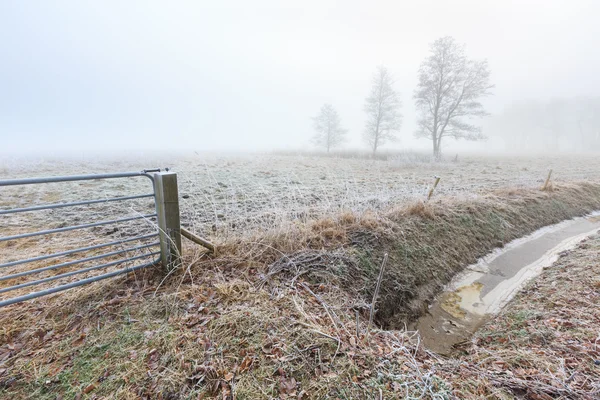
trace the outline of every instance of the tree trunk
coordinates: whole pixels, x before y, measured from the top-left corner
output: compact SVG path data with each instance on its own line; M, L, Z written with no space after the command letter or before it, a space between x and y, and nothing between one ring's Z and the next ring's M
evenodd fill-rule
M436 161L440 161L442 160L442 156L441 145L442 137L440 133L437 138L436 151L436 155L435 157Z
M373 146L373 151L372 156L374 159L378 146L378 132L377 134L374 141Z
M440 161L441 157L441 155L439 143L437 137L434 137L432 141L433 143L433 152L434 160L436 161Z

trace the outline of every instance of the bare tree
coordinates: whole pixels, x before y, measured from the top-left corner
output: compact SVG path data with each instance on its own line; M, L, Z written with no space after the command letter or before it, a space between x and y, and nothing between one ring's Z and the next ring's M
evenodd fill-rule
M321 109L319 114L313 118L313 126L317 133L313 138L313 142L317 145L326 148L329 154L330 149L339 145L345 141L347 131L341 127L340 117L331 104L324 104Z
M419 82L413 96L419 113L417 137L423 137L432 140L434 157L439 160L441 156L442 139L447 136L457 139L478 140L486 138L481 134L481 128L469 122L471 118L488 115L479 101L481 97L491 94L490 74L486 60L478 61L467 59L464 49L464 45L460 45L451 37L442 37L430 45L431 53L422 63L419 69L418 76Z
M372 80L372 87L370 95L367 97L364 109L367 115L367 120L363 137L365 141L370 147L374 155L379 147L383 145L388 141L397 141L396 133L401 129L402 117L400 110L402 104L398 93L393 88L394 82L393 77L384 66L379 66Z

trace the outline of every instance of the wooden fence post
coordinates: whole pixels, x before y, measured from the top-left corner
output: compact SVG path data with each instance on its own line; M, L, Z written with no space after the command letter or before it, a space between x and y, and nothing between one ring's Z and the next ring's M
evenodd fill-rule
M548 188L550 181L553 170L551 168L548 173L547 177L543 186L541 189L543 191L549 190L548 189Z
M427 198L428 202L431 198L434 192L434 191L439 183L441 177L435 176L435 180L433 185L428 194Z
M181 241L181 232L178 193L177 174L170 172L160 172L154 174L155 189L157 216L159 229L162 265L168 269L178 266L180 262L182 246Z

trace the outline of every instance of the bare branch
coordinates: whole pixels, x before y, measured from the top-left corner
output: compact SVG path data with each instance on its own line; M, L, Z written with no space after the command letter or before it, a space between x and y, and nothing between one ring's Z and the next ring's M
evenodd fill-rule
M401 104L399 93L393 89L394 79L385 67L379 66L373 77L372 87L370 95L367 97L364 109L367 115L367 120L363 137L365 141L375 153L379 147L390 141L397 141L396 133L400 130L402 120L402 116L400 112Z
M494 87L490 82L490 74L486 60L480 61L468 60L465 54L464 46L457 44L452 37L444 37L435 41L431 46L431 55L422 62L418 73L419 83L413 95L419 114L418 126L415 136L429 138L433 143L434 156L439 159L441 155L441 138L446 137L452 137L456 139L477 140L483 139L480 128L469 122L470 119L483 117L487 115L480 101L482 97L491 94L490 90Z
M316 132L317 132L313 138L313 143L320 147L324 147L328 152L333 148L338 146L346 140L346 136L347 130L342 128L340 118L336 110L329 104L324 104L321 109L319 115L313 118L313 126Z

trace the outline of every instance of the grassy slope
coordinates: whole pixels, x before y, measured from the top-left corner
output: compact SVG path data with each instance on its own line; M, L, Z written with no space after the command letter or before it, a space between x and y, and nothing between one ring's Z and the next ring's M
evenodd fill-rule
M267 233L250 240L224 244L218 258L190 257L187 268L172 275L162 286L159 273L100 283L36 302L3 309L0 336L0 394L18 398L95 397L138 398L186 398L235 397L239 399L270 398L329 398L402 397L407 393L441 398L453 396L451 387L443 378L443 362L416 345L411 332L381 331L366 334L367 309L383 253L390 255L381 292L377 319L381 326L395 328L417 316L424 305L457 271L499 245L543 226L600 208L600 186L584 185L565 186L554 192L520 191L496 193L463 203L445 201L395 210L383 214L345 215L281 232Z
M466 349L466 353L452 370L453 374L448 378L454 382L457 395L465 399L476 395L504 398L516 396L533 399L571 398L584 399L600 399L600 338L599 334L600 306L600 236L596 235L580 244L578 248L563 256L551 267L546 269L539 278L532 282L503 310L502 314L490 322L477 333L473 345Z

